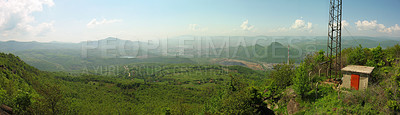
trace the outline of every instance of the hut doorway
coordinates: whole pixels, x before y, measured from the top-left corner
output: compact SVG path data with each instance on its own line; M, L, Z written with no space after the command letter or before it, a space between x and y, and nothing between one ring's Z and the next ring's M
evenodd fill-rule
M360 76L361 75L351 74L351 87L357 90L359 90L359 86Z

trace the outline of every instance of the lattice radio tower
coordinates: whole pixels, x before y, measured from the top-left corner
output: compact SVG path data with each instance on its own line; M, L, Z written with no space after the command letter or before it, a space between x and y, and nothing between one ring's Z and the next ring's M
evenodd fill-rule
M327 72L328 76L333 76L337 78L341 76L340 71L342 66L341 59L341 31L342 23L341 25L342 17L342 0L330 0L329 16L328 35L327 49L328 65L328 70Z

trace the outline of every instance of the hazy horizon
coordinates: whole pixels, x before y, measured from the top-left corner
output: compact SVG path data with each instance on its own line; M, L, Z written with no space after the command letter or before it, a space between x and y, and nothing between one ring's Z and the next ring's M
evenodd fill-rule
M8 42L12 41L21 42L29 42L48 43L79 43L91 41L95 41L104 40L110 38L115 38L120 40L137 41L143 42L154 41L170 39L182 38L183 37L189 36L195 38L193 39L200 38L220 37L242 37L246 39L248 38L261 37L267 37L262 39L275 39L285 37L284 39L289 39L293 38L300 39L298 38L315 39L322 39L326 37L327 39L327 36L267 36L263 35L255 36L202 36L186 35L182 35L180 36L169 37L159 38L142 39L128 38L122 38L110 36L109 37L93 39L89 39L80 41L44 41L26 40L27 41L21 40L16 40L12 39L8 40L0 40L0 42ZM383 38L393 40L399 40L400 42L400 37L392 36L394 37L388 36L342 36L342 40L347 40L364 39Z

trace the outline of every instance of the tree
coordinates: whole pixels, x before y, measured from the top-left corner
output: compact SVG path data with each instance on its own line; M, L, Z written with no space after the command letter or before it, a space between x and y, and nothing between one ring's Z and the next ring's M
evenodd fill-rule
M350 63L348 64L359 65L363 65L365 64L367 60L366 57L365 52L362 47L361 44L360 45L352 50L349 54L347 60Z
M250 102L250 92L247 90L240 90L233 92L228 95L225 95L222 101L222 107L220 111L224 114L248 114L252 113L252 108Z
M222 105L221 112L224 114L261 114L261 115L274 113L266 107L267 106L263 101L263 97L257 88L253 87L247 87L247 88L230 93L232 94L225 95L225 96L222 101Z
M294 73L294 65L292 64L286 65L288 64L276 64L278 65L274 65L273 70L271 73L271 77L278 87L278 88L282 89L286 87L286 86L290 86L292 83L292 77Z
M388 99L387 104L386 106L391 110L396 113L400 112L400 88L400 68L397 68L397 71L395 76L394 74L391 78L391 87L386 89L386 91L389 101Z
M282 89L279 89L275 82L273 81L275 80L268 80L267 85L266 85L264 93L263 92L264 97L268 98L266 99L271 99L273 101L278 101L278 99L281 95Z
M5 104L7 104L6 100L7 102L7 91L2 89L0 85L0 103Z
M58 114L62 111L61 110L65 109L61 102L64 101L64 97L59 86L55 85L47 84L45 85L43 85L41 89L38 91L44 96L44 100L46 107L47 107L51 110L51 114Z
M250 90L250 103L253 109L253 113L258 114L264 115L266 114L270 114L272 113L273 115L273 111L272 111L268 109L266 104L263 101L263 97L262 95L257 88L253 87L251 87Z
M234 85L234 80L232 75L229 75L231 79L230 86L231 91L236 91L236 89Z
M298 66L295 73L295 77L293 79L293 85L294 91L298 94L303 98L305 98L305 94L311 90L310 83L311 82L308 75L308 71L310 71L310 69L307 64L307 63L302 62L299 67Z
M325 57L324 53L326 53L322 50L320 50L316 56L315 59L315 61L319 63L325 61Z
M27 108L32 104L31 100L32 96L27 92L21 91L22 92L18 93L17 97L15 97L16 110L18 114L25 114L27 112Z
M385 64L384 60L383 62L384 54L380 45L377 46L377 47L372 50L372 56L373 60L376 64L375 68L376 67L381 67L385 65Z

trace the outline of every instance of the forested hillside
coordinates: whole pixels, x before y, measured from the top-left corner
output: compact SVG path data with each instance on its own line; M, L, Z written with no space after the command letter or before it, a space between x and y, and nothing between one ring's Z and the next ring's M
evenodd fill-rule
M361 46L349 48L342 50L344 65L363 65L376 67L370 80L368 89L360 91L342 88L337 82L333 81L332 76L326 76L326 65L320 63L328 61L323 50L309 55L297 65L292 62L288 64L276 64L271 71L254 70L240 66L227 66L204 64L182 63L130 63L113 65L112 68L106 68L89 69L84 73L52 72L41 71L27 64L18 57L11 54L1 53L0 62L0 103L12 107L15 114L137 114L250 114L294 114L383 114L398 113L400 105L399 100L400 67L399 63L400 57L400 46L397 45L384 49L379 46L375 48L365 48Z
M56 84L54 81L49 78L49 74L47 72L43 72L33 67L28 65L18 57L17 57L12 54L8 54L0 53L0 71L1 69L0 78L0 103L7 105L13 108L15 114L41 113L52 113L56 114L67 107L62 105L63 98L62 91Z
M262 104L261 96L256 99L251 98L252 93L257 94L260 92L249 92L259 90L250 87L250 81L258 81L257 85L265 79L265 73L261 72L257 72L243 67L237 66L226 67L214 65L198 65L182 64L178 65L174 64L136 64L128 71L136 71L129 76L127 70L118 71L112 76L100 76L87 73L76 75L60 72L46 72L38 70L26 64L16 56L2 53L1 64L2 68L1 79L1 102L13 108L15 113L19 114L32 113L67 114L76 114L135 113L152 114L175 113L187 114L192 113L223 113L235 111L251 113L255 110L262 112L268 112L266 107L260 108L250 103ZM239 95L241 99L236 96L230 95Z

